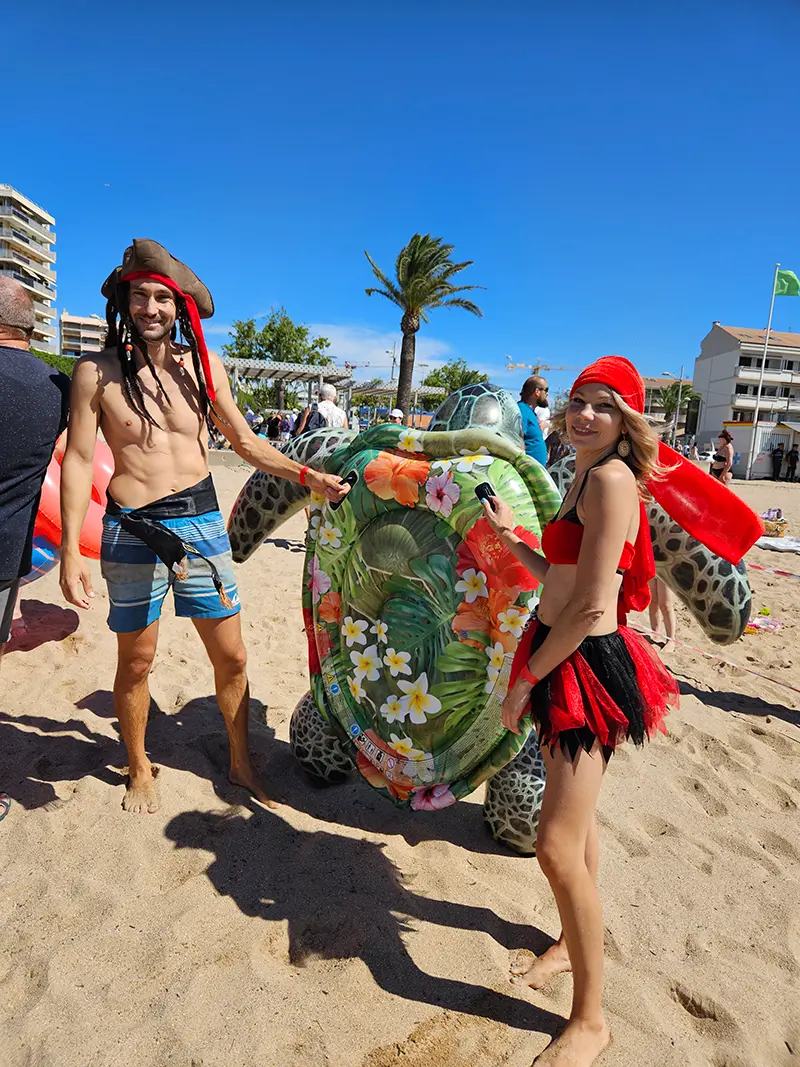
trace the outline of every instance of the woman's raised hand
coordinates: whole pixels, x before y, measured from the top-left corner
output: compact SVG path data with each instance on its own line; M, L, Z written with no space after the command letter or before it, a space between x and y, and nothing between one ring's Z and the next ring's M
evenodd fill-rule
M482 502L482 507L491 526L501 537L513 534L516 524L514 514L509 505L496 496Z

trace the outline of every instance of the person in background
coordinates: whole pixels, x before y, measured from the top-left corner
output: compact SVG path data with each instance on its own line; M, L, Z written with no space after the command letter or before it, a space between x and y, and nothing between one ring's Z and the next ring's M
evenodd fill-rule
M731 479L731 469L734 455L733 442L733 437L727 430L723 429L717 438L717 450L712 459L709 473L715 478L727 484Z
M797 444L794 444L786 457L787 468L786 479L787 482L795 482L797 479L797 469L800 458L800 454Z
M545 404L536 408L535 413L539 422L543 437L546 441L551 431L551 413L549 403L545 396Z
M331 428L348 428L348 419L345 411L336 404L337 392L334 386L326 383L320 387L318 409L325 420L325 424Z
M252 428L254 422L258 417L249 404L245 406L244 412L244 416L246 420L248 425Z
M285 442L289 440L294 421L289 412L284 412L281 417L280 436L281 441Z
M773 480L780 480L780 474L784 458L785 446L781 441L771 452L772 468L772 476Z
M401 409L395 408L389 413L388 422L400 425L403 423L405 417Z
M0 275L0 665L9 636L21 579L31 571L34 526L42 484L57 440L67 424L69 379L40 360L29 351L35 323L33 303L23 286L15 280ZM11 802L7 793L0 791L0 821L8 814Z
M650 583L650 590L651 598L649 606L650 628L658 634L662 634L668 639L662 647L662 651L672 646L676 632L676 619L673 595L667 585L659 577L654 577Z
M539 421L536 414L537 408L547 406L548 385L545 379L539 376L531 376L524 383L521 390L521 395L518 405L522 419L525 448L526 453L544 466L547 461L547 450Z
M699 457L696 441L693 441L690 450L689 458L693 461L698 461Z

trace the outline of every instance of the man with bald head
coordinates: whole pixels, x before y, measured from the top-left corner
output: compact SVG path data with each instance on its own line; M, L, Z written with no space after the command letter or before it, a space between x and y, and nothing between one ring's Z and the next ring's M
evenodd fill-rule
M523 433L526 453L544 466L547 459L547 450L538 416L536 412L536 408L546 408L548 404L548 385L546 380L539 376L535 375L530 377L523 383L520 400L518 404L523 424Z
M42 485L56 440L67 425L69 379L47 365L29 351L35 323L34 307L28 294L19 282L0 274L0 656L9 637L12 617L21 578L30 572L34 524Z

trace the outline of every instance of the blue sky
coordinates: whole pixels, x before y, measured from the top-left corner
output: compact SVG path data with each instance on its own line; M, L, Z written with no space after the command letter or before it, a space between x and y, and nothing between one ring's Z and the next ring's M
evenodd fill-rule
M504 359L580 367L600 353L625 353L647 374L691 366L712 321L764 327L774 262L800 272L800 139L797 135L800 9L794 0L627 3L407 0L403 3L318 2L63 4L47 0L30 15L4 10L4 115L0 175L57 216L59 305L78 315L104 311L98 287L132 236L155 237L192 266L214 293L218 311L208 330L211 348L222 344L226 324L279 305L332 338L336 358L372 362L363 377L386 373L384 352L399 335L397 309L363 290L372 281L363 249L387 268L415 230L443 236L475 264L463 278L486 287L478 296L485 318L441 309L418 334L418 361L434 366L455 353L513 387L526 372L503 373ZM800 299L777 301L774 328L800 330ZM556 387L572 379L565 370L549 374Z

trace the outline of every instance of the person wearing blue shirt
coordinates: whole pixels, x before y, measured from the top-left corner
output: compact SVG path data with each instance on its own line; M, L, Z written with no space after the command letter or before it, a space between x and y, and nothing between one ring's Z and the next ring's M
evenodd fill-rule
M539 376L531 376L523 384L521 391L521 398L518 403L523 425L524 444L526 453L544 466L547 459L547 450L536 411L538 407L546 408L548 404L548 386L546 380Z

